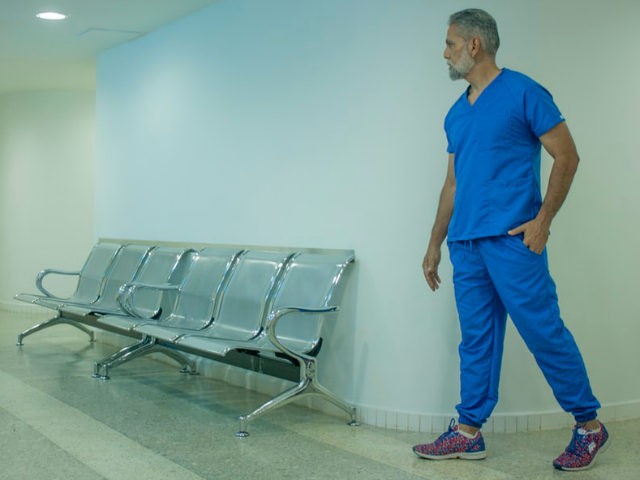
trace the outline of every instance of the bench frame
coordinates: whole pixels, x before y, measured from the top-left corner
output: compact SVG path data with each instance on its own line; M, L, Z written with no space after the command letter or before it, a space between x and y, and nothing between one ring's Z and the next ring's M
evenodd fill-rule
M182 373L197 374L195 362L190 356L206 358L219 362L294 382L294 385L249 413L239 417L239 429L235 436L243 438L249 436L247 428L248 423L270 411L302 398L312 396L323 398L348 414L350 418L347 425L354 426L359 425L356 419L356 408L333 393L318 381L316 351L309 354L294 351L282 343L277 337L277 326L281 319L292 313L313 315L336 314L339 310L338 306L330 306L307 308L298 306L281 308L270 314L267 318L262 337L266 337L275 349L269 349L270 355L262 355L260 349L233 349L223 355L141 334L134 330L126 331L98 322L99 314L74 314L73 308L67 309L62 304L55 317L34 326L18 335L18 345L22 346L23 338L47 327L59 324L68 324L77 328L89 335L91 342L95 341L94 328L138 339L138 342L124 348L112 355L95 363L93 377L105 380L109 379L109 369L135 358L154 352L162 353L180 364ZM295 251L303 253L335 253L335 250L315 249L294 249L278 247L259 247L228 245L204 245L188 245L192 249L211 247L226 248L234 248L240 250L263 250L287 252ZM179 247L186 245L174 243L102 239L101 242ZM123 296L118 302L128 301L125 294L128 287L124 285L122 289ZM37 279L37 284L41 283L40 274Z

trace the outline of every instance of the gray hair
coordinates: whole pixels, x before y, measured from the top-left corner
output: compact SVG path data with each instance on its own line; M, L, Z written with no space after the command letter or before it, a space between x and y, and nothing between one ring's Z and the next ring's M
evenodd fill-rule
M474 37L479 37L483 48L485 52L491 55L495 55L500 45L500 41L497 28L497 24L494 18L484 10L478 9L465 9L451 15L449 19L449 26L456 24L458 28L458 34L467 41Z

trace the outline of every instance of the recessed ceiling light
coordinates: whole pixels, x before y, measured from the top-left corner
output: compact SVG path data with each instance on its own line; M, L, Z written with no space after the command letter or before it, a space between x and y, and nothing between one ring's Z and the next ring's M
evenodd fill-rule
M56 12L41 12L36 15L36 17L45 20L62 20L66 18L67 16L63 14Z

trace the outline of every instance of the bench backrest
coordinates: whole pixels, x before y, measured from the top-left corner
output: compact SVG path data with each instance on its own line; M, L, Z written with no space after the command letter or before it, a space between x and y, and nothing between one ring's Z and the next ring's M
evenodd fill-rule
M238 258L242 251L237 249L219 248L205 248L197 252L193 252L186 272L169 314L159 320L163 325L179 327L188 330L200 330L208 326L212 322L216 305L216 301Z
M299 253L287 266L286 271L272 307L273 312L285 307L314 308L336 306L333 302L340 300L333 297L338 293L338 288L348 266L354 259L353 251L340 251L324 253ZM286 346L296 351L308 352L314 350L320 339L322 327L322 316L313 318L309 314L293 312L288 314L279 322L276 332L278 339Z
M97 311L111 311L119 309L117 298L120 287L124 284L132 281L152 247L148 245L129 244L122 247L110 267L105 279L100 297L92 306Z
M75 292L69 299L70 302L92 303L96 301L99 297L109 268L122 246L115 243L97 243L92 249L80 272Z
M271 307L274 295L280 283L283 271L293 255L286 252L250 251L242 253L232 271L228 282L221 291L221 302L217 313L211 326L202 332L202 334L219 338L238 340L248 340L258 335L263 327L265 319Z
M134 278L133 283L156 285L171 283L178 284L182 281L180 277L184 274L192 249L175 247L157 246L149 251ZM163 292L152 289L141 289L136 291L135 298L136 310L145 317L155 317L160 314L163 301Z

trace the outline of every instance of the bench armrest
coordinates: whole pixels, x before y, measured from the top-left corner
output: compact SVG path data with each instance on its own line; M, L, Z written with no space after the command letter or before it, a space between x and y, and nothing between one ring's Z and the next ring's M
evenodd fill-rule
M311 357L301 352L296 352L285 346L277 337L276 331L278 322L285 316L291 313L316 314L335 312L340 309L336 306L329 306L325 307L283 307L270 314L267 320L266 331L268 337L273 344L284 353L300 360L305 359L310 361Z
M149 312L144 312L135 306L135 293L140 290L145 289L149 289L162 292L167 291L179 291L179 285L171 284L157 284L159 285L140 283L125 283L120 287L117 300L122 309L126 312L135 317L142 318L153 318L161 312L157 311Z
M46 269L41 271L37 274L36 281L36 285L37 289L43 293L46 297L61 298L57 297L46 289L43 285L43 281L46 276L50 274L54 274L70 276L79 276L81 271L68 271L53 269Z

